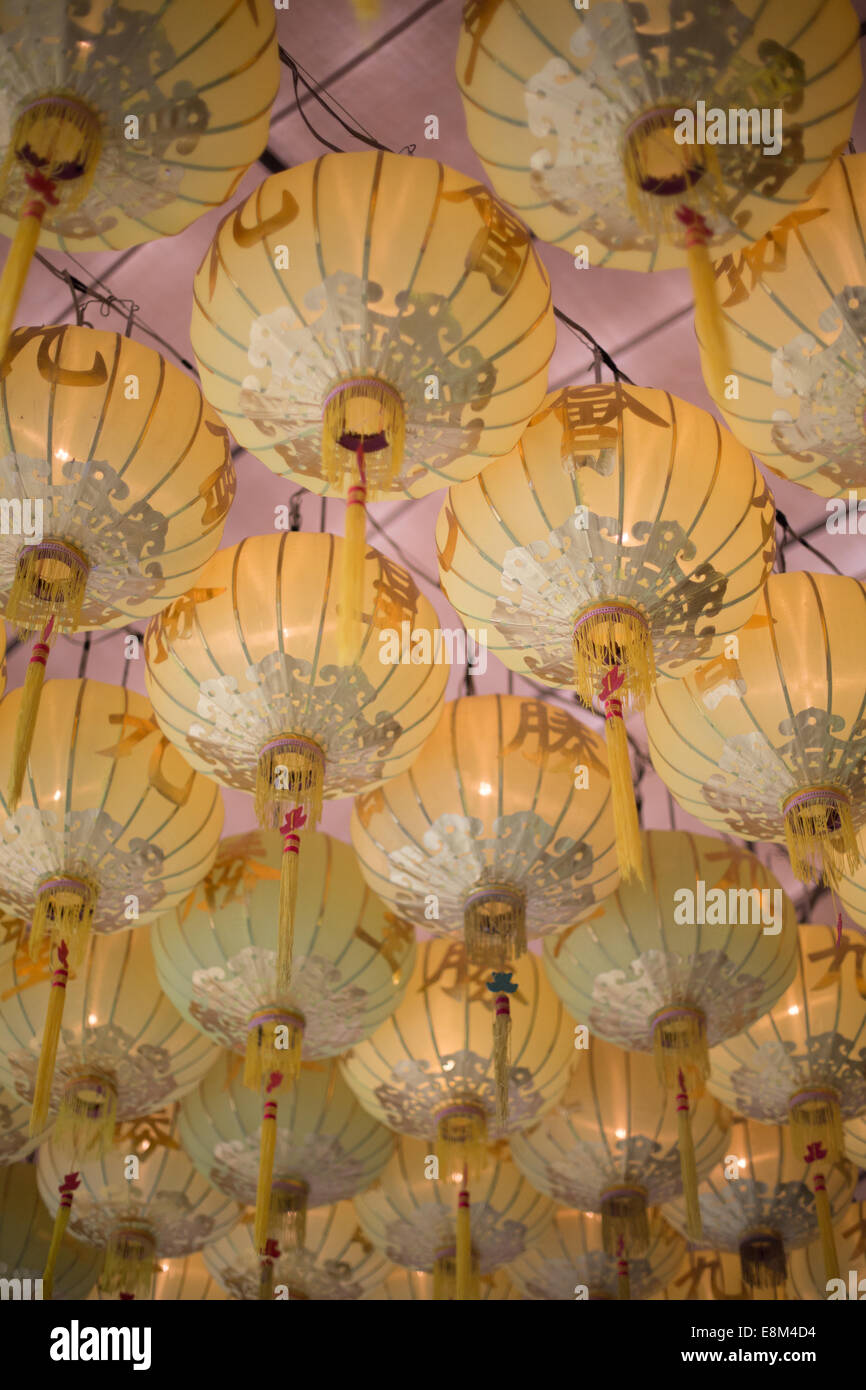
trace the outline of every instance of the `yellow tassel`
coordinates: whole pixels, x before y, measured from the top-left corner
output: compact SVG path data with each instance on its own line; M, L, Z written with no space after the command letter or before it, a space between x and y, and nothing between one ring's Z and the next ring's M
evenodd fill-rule
M826 1184L825 1176L821 1173L816 1173L813 1180L816 1210L820 1234L825 1277L827 1281L840 1278L839 1264L832 1219L832 1214Z
M14 320L26 280L39 240L45 205L37 202L30 205L33 211L21 213L11 246L9 250L0 280L0 360L5 355L12 332Z
M50 623L55 634L74 632L79 624L89 572L89 561L81 551L65 542L46 540L36 545L23 547L17 558L15 575L6 609L6 618L16 623L19 637L25 639ZM49 640L43 632L42 642Z
M52 1300L56 1264L70 1217L74 1193L80 1183L80 1178L77 1172L66 1174L59 1186L60 1204L55 1216L52 1237L43 1273L43 1299L48 1301Z
M306 823L306 816L302 808L298 807L288 813L280 829L283 837L278 914L278 943L276 981L277 989L280 994L288 993L291 983L295 915L300 857L301 831Z
M851 813L850 799L847 793L837 789L824 787L808 789L789 798L782 806L787 846L793 872L801 882L818 882L819 876L830 889L838 889L841 877L855 874L860 866L860 856Z
M436 1249L433 1264L433 1284L432 1297L433 1301L452 1301L456 1300L457 1274L457 1253L455 1243ZM481 1281L480 1276L480 1263L477 1255L471 1251L468 1301L480 1300Z
M45 880L37 889L29 938L29 952L33 961L38 959L46 933L56 947L62 942L68 953L69 969L76 969L83 963L98 899L98 887L89 881L70 876L63 876Z
M713 263L705 240L700 237L686 241L687 259L695 305L695 324L698 338L702 349L704 376L709 393L718 401L724 400L726 377L730 370L730 354L727 342L723 317L716 291Z
M272 1188L272 1208L282 1219L282 1242L284 1247L304 1248L306 1238L306 1219L309 1185L302 1180L290 1178L281 1178L274 1181Z
M361 483L350 486L348 490L344 541L341 560L340 583L340 594L338 606L338 660L341 665L352 665L357 659L362 639L362 613L366 540L366 486Z
M61 942L56 951L56 964L53 972L46 1017L31 1109L29 1133L33 1136L41 1134L46 1127L50 1106L53 1077L65 1003L68 974L68 950L65 942Z
M641 709L651 694L656 678L651 630L648 621L638 609L626 603L613 600L591 605L578 615L573 628L573 649L575 688L582 701L589 707L604 680L612 668L617 668L622 678L617 693L621 701L627 698L632 708Z
M773 1290L778 1292L784 1289L786 1278L786 1259L783 1239L777 1232L763 1230L750 1233L741 1241L739 1249L742 1281L747 1290Z
M473 1095L458 1092L436 1112L437 1134L437 1152L441 1176L446 1179L459 1179L465 1172L470 1182L476 1180L484 1170L487 1162L487 1125L484 1107Z
M131 1221L113 1231L108 1244L100 1287L105 1292L138 1299L150 1299L152 1295L156 1256L156 1244L154 1235L145 1223Z
M90 1071L73 1077L66 1083L57 1119L52 1135L52 1141L59 1153L72 1155L79 1164L102 1157L110 1150L113 1141L117 1109L117 1092L115 1084L109 1077Z
M680 1073L685 1080L685 1088L692 1099L701 1099L710 1070L705 1018L701 1010L675 1005L660 1011L652 1018L654 1050L659 1081L669 1092L680 1086Z
M618 1301L630 1301L630 1277L629 1262L625 1252L625 1239L621 1236L618 1241L617 1276Z
M695 1152L689 1112L689 1101L682 1070L679 1071L679 1090L677 1096L678 1142L682 1178L687 1220L687 1235L692 1242L700 1242L703 1237L702 1219L698 1195L698 1179Z
M280 1249L277 1241L267 1240L260 1261L259 1299L268 1301L273 1298L274 1286L274 1270L275 1262L280 1258Z
M368 24L379 18L381 11L380 0L352 0L354 10L359 23L364 24Z
M325 757L321 748L312 740L303 736L287 734L273 739L262 749L258 759L255 795L255 811L260 827L272 829L280 827L290 809L300 808L315 828L321 817L325 766Z
M844 1158L844 1137L838 1097L835 1092L827 1088L815 1088L796 1093L789 1102L789 1118L791 1129L791 1142L795 1153L802 1154L817 1142L824 1148L831 1163L835 1163Z
M509 1103L511 1020L509 998L508 993L497 993L495 1003L494 1036L494 1065L497 1105L497 1125L503 1129L508 1123Z
M463 1185L459 1193L456 1223L456 1278L455 1301L467 1301L471 1298L472 1260L471 1223L470 1201L468 1187L468 1177L464 1174Z
M521 890L506 885L484 884L473 890L464 902L464 938L467 955L470 963L502 970L509 960L520 957L527 949L525 922L525 897Z
M602 1237L605 1253L612 1258L618 1258L622 1248L631 1258L645 1254L649 1245L649 1232L646 1189L634 1186L622 1186L606 1190L601 1196Z
M259 1253L264 1252L268 1239L271 1213L272 1183L276 1146L278 1100L265 1099L260 1139L260 1152L255 1215L254 1236L256 1248Z
M615 698L606 700L606 707L612 711L606 716L605 730L618 863L622 879L644 881L644 855L633 785L627 735L621 713L616 712L617 702Z
M347 479L353 481L357 475L359 454L363 459L370 500L385 486L399 475L403 465L405 441L405 407L399 391L387 382L374 376L352 376L337 382L328 393L323 404L322 461L326 479L332 487L346 490Z
M283 1094L289 1092L299 1074L305 1023L303 1014L280 1006L268 1006L254 1012L247 1022L247 1041L243 1081L245 1086L259 1094L266 1085L269 1093Z
M26 673L14 736L12 759L7 795L10 811L14 812L19 804L37 721L53 623L52 618L43 632L42 640L34 644Z

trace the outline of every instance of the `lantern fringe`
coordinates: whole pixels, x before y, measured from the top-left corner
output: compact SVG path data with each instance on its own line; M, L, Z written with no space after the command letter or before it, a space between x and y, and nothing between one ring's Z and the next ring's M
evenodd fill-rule
M471 1297L472 1257L471 1232L471 1215L467 1176L464 1172L463 1184L459 1193L456 1222L456 1278L455 1301L468 1301Z
M51 1239L43 1273L43 1299L48 1301L52 1299L57 1260L70 1217L75 1190L80 1184L80 1178L77 1171L66 1175L59 1186L60 1202L55 1216Z
M98 898L98 887L91 882L70 876L45 880L37 889L29 937L29 952L32 960L38 959L46 934L55 946L62 942L67 949L69 969L77 969L84 961Z
M839 1264L829 1198L826 1189L826 1182L824 1174L816 1173L813 1182L816 1210L821 1242L825 1281L840 1278Z
M776 1232L758 1232L747 1235L741 1242L739 1248L742 1282L747 1289L769 1289L777 1291L784 1288L787 1273L784 1241Z
M441 1172L447 1178L466 1173L470 1182L480 1177L487 1163L487 1126L484 1108L473 1096L455 1095L452 1100L438 1110L436 1115L437 1129L436 1152Z
M57 963L53 971L34 1090L29 1126L30 1136L40 1135L46 1126L50 1107L52 1085L64 1009L68 976L68 951L65 943L61 942L56 953Z
M51 617L42 632L41 640L34 644L29 661L22 692L21 703L16 723L7 796L10 812L16 811L20 799L33 741L50 648L54 618Z
M299 1074L305 1021L300 1013L274 1006L253 1012L247 1023L247 1039L243 1083L248 1088L260 1094L265 1084L269 1094L284 1094L290 1091ZM277 1046L278 1029L287 1029L287 1048Z
M150 1299L152 1291L156 1252L155 1239L150 1230L143 1226L116 1229L111 1235L106 1252L101 1285L103 1291L130 1295L134 1298Z
M110 1079L93 1073L73 1077L66 1085L51 1140L61 1153L72 1154L79 1163L99 1158L110 1150L113 1140L117 1110L117 1089Z
M301 1180L289 1179L279 1179L272 1186L272 1209L282 1220L282 1243L284 1247L302 1249L306 1240L306 1225L308 1201L308 1185Z
M647 1195L645 1189L636 1187L621 1187L603 1192L601 1196L602 1237L605 1253L612 1258L619 1258L620 1241L624 1242L623 1249L631 1256L640 1256L647 1251L649 1244L649 1228L647 1210Z
M259 1168L258 1173L255 1214L254 1235L256 1249L260 1254L264 1252L268 1239L271 1213L272 1185L276 1146L278 1101L266 1099L264 1104L260 1138Z
M687 1220L687 1231L689 1239L694 1242L700 1242L703 1237L702 1219L698 1195L698 1177L694 1144L691 1126L688 1095L682 1069L678 1078L679 1089L677 1095L678 1144Z
M24 641L54 618L55 634L75 632L79 621L89 573L89 562L79 550L65 542L47 540L23 548L17 558L15 574L6 610L6 618L16 623L19 637Z
M464 941L469 962L474 965L502 969L509 959L520 957L527 950L525 899L523 893L509 885L482 885L469 894L464 905Z
M450 1246L438 1250L435 1255L433 1265L433 1301L455 1301L457 1296L457 1263L456 1246ZM477 1255L470 1251L470 1270L466 1300L475 1301L480 1299L480 1263Z
M311 740L302 736L285 735L274 739L263 748L258 758L255 794L255 810L259 826L272 829L279 828L288 810L300 808L315 828L321 818L324 780L325 757L321 748Z
M626 881L637 879L644 882L644 857L629 754L628 739L622 715L613 711L605 720L606 746L609 769L618 863L621 876Z
M668 1092L680 1085L681 1073L685 1080L685 1088L692 1099L700 1099L704 1093L706 1080L710 1073L710 1067L705 1018L701 1011L684 1006L671 1006L655 1015L653 1022L653 1043L658 1079Z
M815 788L796 794L783 807L786 842L792 870L801 882L817 882L820 876L828 887L837 889L842 875L854 875L861 863L851 811L850 801L846 793L830 788Z
M630 1286L630 1274L629 1261L625 1253L625 1244L624 1237L620 1236L617 1243L617 1295L619 1301L630 1301L631 1297Z
M361 645L364 574L364 564L366 552L366 509L367 493L362 450L359 455L360 482L348 487L344 542L341 559L337 636L338 644L338 661L340 665L353 665L357 659Z
M789 1118L791 1129L791 1142L795 1153L802 1154L814 1144L819 1143L824 1147L830 1162L834 1163L844 1158L844 1138L841 1114L837 1095L831 1090L817 1089L797 1093L789 1102Z
M494 1037L494 1068L496 1091L496 1110L497 1126L503 1127L507 1126L509 1113L509 1087L511 1064L511 1021L509 997L507 993L498 993L495 1000Z
M578 615L573 628L573 648L575 688L584 705L590 707L602 681L612 667L619 667L622 677L621 698L627 698L633 708L641 709L651 694L656 678L651 630L645 617L635 608L627 604L612 601L593 605Z
M398 476L402 469L405 444L405 407L399 391L385 381L373 376L348 378L335 384L326 397L322 414L322 462L324 474L331 487L342 487L346 474L353 477L359 448L363 451L368 475L367 483L371 499L381 487Z

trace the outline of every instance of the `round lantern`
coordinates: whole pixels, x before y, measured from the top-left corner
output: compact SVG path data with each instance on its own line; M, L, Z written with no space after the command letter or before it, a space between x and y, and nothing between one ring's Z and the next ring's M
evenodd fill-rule
M806 1162L791 1150L789 1126L765 1125L737 1118L731 1126L730 1153L703 1185L700 1196L704 1248L739 1253L742 1279L747 1295L781 1293L786 1282L788 1252L811 1243L818 1234L818 1205L827 1205L833 1222L841 1217L850 1201L856 1173L847 1166L831 1165L824 1161ZM662 1212L676 1229L685 1233L686 1215L682 1202L666 1205ZM819 1175L824 1183L815 1183Z
M850 918L861 927L866 927L866 834L863 830L857 836L859 865L853 872L843 873L840 877L837 890L840 903Z
M307 1216L306 1236L303 1249L270 1241L266 1258L260 1257L252 1232L252 1212L227 1235L209 1245L204 1254L206 1267L231 1298L243 1300L265 1299L315 1301L351 1301L363 1297L376 1287L388 1263L362 1232L352 1202L338 1201L332 1205L311 1210Z
M426 1141L404 1137L399 1138L394 1155L373 1187L355 1197L355 1207L363 1229L374 1245L398 1266L433 1274L433 1298L438 1301L453 1299L456 1287L456 1225L452 1190L445 1173L438 1181ZM473 1188L470 1215L471 1241L471 1298L481 1298L481 1279L517 1258L539 1239L553 1217L553 1203L530 1186L506 1154L494 1151L485 1174Z
M0 25L0 142L6 155L0 170L0 231L14 238L0 285L0 358L4 352L23 283L37 243L65 251L122 249L181 231L199 215L229 198L266 143L270 109L279 81L274 9L258 0L241 5L226 0L194 13L183 0L137 0L135 7L83 7L68 0L59 0L39 12L22 3L5 5Z
M526 228L481 184L434 161L381 152L330 154L267 179L243 207L225 218L197 274L191 336L205 394L229 425L237 440L273 469L316 493L333 492L349 501L342 582L342 642L346 660L358 644L366 500L378 497L427 495L451 479L472 476L486 459L511 448L544 393L555 333L549 282Z
M544 1301L612 1301L620 1298L624 1279L620 1267L623 1262L607 1253L602 1234L602 1219L597 1213L558 1208L552 1223L541 1237L509 1267L509 1273L525 1299ZM647 1235L644 1253L628 1261L628 1278L632 1298L648 1299L674 1276L683 1264L686 1252L684 1242L662 1218L656 1209L647 1212Z
M0 1279L22 1279L22 1298L54 1298L65 1301L85 1298L97 1279L101 1260L100 1252L67 1236L63 1239L58 1253L53 1295L41 1286L42 1273L52 1236L52 1220L38 1194L36 1169L31 1163L17 1162L0 1167Z
M790 1123L793 1154L837 1161L845 1156L842 1122L866 1114L866 1070L862 1061L866 1051L866 983L856 970L866 954L866 932L855 928L841 934L828 925L801 925L798 934L798 972L788 990L747 1030L720 1043L711 1053L711 1091L739 1113L766 1124ZM835 1248L832 1227L821 1230L827 1250ZM838 1261L830 1258L835 1267L826 1277L839 1277Z
M283 834L278 977L281 990L290 987L294 903L303 826L318 821L323 796L351 796L406 769L437 722L449 669L433 660L433 637L439 626L435 612L406 572L375 551L368 551L363 564L364 640L354 663L341 666L338 661L336 603L333 577L343 543L328 534L286 533L251 538L218 553L199 576L200 587L171 605L149 625L146 642L148 688L160 726L196 768L233 787L255 792L259 824ZM384 661L381 634L400 630L404 622L428 641L423 665Z
M228 1296L209 1271L201 1252L197 1252L177 1258L158 1260L155 1269L152 1294L153 1301L226 1301ZM119 1296L103 1293L97 1285L88 1296L89 1300L105 1301Z
M605 0L577 10L571 0L521 0L520 6L482 0L465 6L456 66L470 140L498 194L521 213L537 235L566 249L580 263L649 271L689 263L700 326L719 380L727 365L708 252L753 242L785 211L808 196L817 173L847 143L861 82L856 16L848 0L771 0L724 0L710 12L683 13L671 0L650 0L636 11L621 0Z
M690 1106L702 1096L709 1071L708 1047L742 1030L777 1000L796 971L797 929L793 907L771 874L755 856L729 842L679 831L649 831L643 835L644 882L622 885L588 920L544 945L544 959L549 978L572 1015L597 1036L626 1049L655 1052L659 1078L676 1095L683 1180L693 1238L698 1238L697 1184L689 1114Z
M0 897L11 913L31 919L28 947L36 964L44 942L50 941L50 984L40 995L45 1015L43 1042L33 1099L33 1133L44 1127L50 1102L54 1058L59 1041L67 978L82 963L90 934L128 929L181 901L208 870L216 850L224 814L218 789L206 778L197 775L160 732L147 699L128 690L88 680L53 680L46 685L36 724L36 736L21 804L12 814L0 795ZM20 705L20 691L14 691L0 703L0 787L12 754L12 735Z
M434 1301L434 1275L421 1271L394 1265L380 1284L362 1296L363 1301ZM496 1269L486 1276L480 1276L478 1283L478 1300L520 1301L522 1296L511 1281L507 1271Z
M303 1246L307 1210L352 1197L378 1177L392 1152L393 1136L365 1112L339 1076L336 1062L304 1062L290 1092L285 1096L273 1124L264 1125L260 1098L243 1084L241 1059L226 1051L201 1083L183 1102L180 1131L184 1147L207 1180L245 1205L256 1205L255 1245L263 1255L271 1237L283 1248L292 1245ZM259 1159L260 1142L274 1145L269 1200L262 1201L258 1190L263 1171Z
M446 704L441 719L408 772L356 800L351 834L364 876L376 894L414 925L464 942L471 963L502 969L526 950L528 939L559 930L585 915L618 884L608 772L600 738L564 710L537 700L494 695L466 697Z
M100 1285L102 1293L150 1299L157 1260L175 1258L194 1252L228 1231L241 1215L237 1204L217 1191L200 1176L181 1147L178 1125L178 1105L116 1125L113 1150L83 1165L69 1223L70 1233L85 1242L105 1248L105 1262ZM66 1162L52 1141L40 1147L37 1164L40 1194L53 1214L59 1205L57 1194ZM136 1159L135 1171L131 1176L130 1159Z
M85 327L59 326L18 330L0 364L3 392L0 414L0 492L8 502L12 533L0 536L0 607L24 637L39 632L27 672L7 797L13 809L20 797L49 649L57 635L84 628L121 626L136 618L148 617L189 588L190 580L218 546L236 485L227 434L215 413L206 405L194 380L151 349L122 336Z
M592 1037L586 1061L577 1069L563 1102L532 1128L511 1138L512 1155L518 1168L534 1187L567 1206L600 1213L605 1253L619 1265L622 1298L630 1298L630 1260L645 1255L650 1241L648 1210L684 1190L696 1209L697 1182L717 1164L728 1144L729 1116L723 1107L707 1096L683 1107L681 1096L667 1093L658 1079L652 1057L640 1052L627 1052ZM693 1210L690 1236L700 1236L699 1212Z
M863 441L864 373L866 366L866 255L860 230L866 208L866 154L835 159L818 182L810 199L785 215L763 237L741 251L724 256L714 267L730 346L730 364L739 385L736 399L714 392L717 406L738 438L776 474L808 487L823 497L841 499L827 508L829 532L848 530L850 494L866 495L866 448ZM852 529L857 532L856 498Z
M795 876L806 882L821 879L836 890L844 873L854 874L861 862L855 832L866 823L866 729L862 717L863 696L860 651L866 640L866 586L851 577L800 572L771 575L752 621L738 634L738 650L680 681L660 682L646 716L653 765L682 808L700 819L749 840L786 842Z
M488 648L513 669L555 686L572 687L588 706L597 697L604 707L621 867L628 876L640 871L640 846L623 716L624 702L641 709L653 688L656 672L678 676L695 669L714 670L731 635L750 618L775 556L773 499L747 451L707 413L664 392L616 383L565 388L548 396L512 453L487 466L480 476L451 488L437 525L437 546L443 590L469 626L488 630Z
M310 831L299 875L292 985L287 995L276 988L277 932L282 846L277 832L259 831L222 840L215 865L203 883L174 912L154 923L151 938L161 985L186 1018L222 1046L247 1055L243 1081L260 1096L265 1132L276 1129L279 1095L290 1089L298 1073L302 1054L308 1060L335 1056L366 1036L393 1011L405 989L415 958L413 927L393 914L366 888L350 846ZM260 1175L260 1234L265 1238L272 1173L266 1169ZM261 1144L262 1163L274 1157L271 1144Z

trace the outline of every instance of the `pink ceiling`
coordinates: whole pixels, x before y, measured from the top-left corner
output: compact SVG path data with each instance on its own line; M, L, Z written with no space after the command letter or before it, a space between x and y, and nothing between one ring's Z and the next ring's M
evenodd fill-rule
M380 19L361 31L348 0L328 0L327 5L294 1L277 15L279 42L348 115L347 119L396 151L414 145L416 155L433 157L481 179L481 168L468 142L453 70L462 0L384 0ZM541 246L557 306L586 327L636 383L663 388L710 410L695 347L687 273L674 271L646 275L603 269L576 270L566 252ZM46 253L52 264L138 305L136 335L158 347L142 328L154 330L180 356L191 360L189 328L192 277L223 213L219 209L178 235L120 254L89 255L76 262L58 253ZM374 510L373 543L410 567L446 625L459 621L438 588L432 530L442 499L441 492L418 503L389 503ZM239 493L225 530L224 545L273 528L274 507L293 490L250 454L237 455ZM866 542L859 536L827 536L825 504L806 490L770 478L777 502L798 532L815 532L811 539L849 574L866 577ZM302 163L322 152L298 111L289 69L285 67L268 143L273 156L287 166ZM37 324L70 320L73 312L68 288L39 263L31 274L17 322ZM551 386L591 379L592 360L585 346L562 324L550 375ZM645 825L703 828L673 806L664 787L649 767L640 783ZM87 663L88 675L118 683L124 675L123 637L118 633L94 633ZM320 134L345 150L362 147L307 97L303 109ZM238 792L225 792L228 831L235 832L255 824L251 799ZM78 673L83 638L59 642L51 661L54 675ZM347 840L350 802L326 802L324 829ZM509 689L507 671L492 657L487 672L474 683L480 692ZM771 846L760 851L797 898L802 893L791 877L784 854ZM301 518L304 529L319 528L321 501L304 493ZM825 568L796 544L786 552L787 568ZM27 653L20 646L9 659L11 686L22 682ZM854 130L855 148L866 150L866 102L861 98ZM326 508L326 529L343 531L343 504L331 501ZM91 322L124 331L124 319L112 313L102 320L95 305L87 312ZM143 659L129 663L128 685L143 692ZM239 202L267 173L259 164L240 185ZM647 748L642 720L633 716L628 727L639 749ZM425 116L439 117L439 141L424 140ZM461 693L463 671L452 671L448 697ZM538 693L538 687L514 678L515 693ZM573 700L544 688L545 698L561 700L576 712ZM855 0L859 16L866 19L866 0ZM827 918L828 904L823 902L816 915ZM599 723L583 710L580 717Z

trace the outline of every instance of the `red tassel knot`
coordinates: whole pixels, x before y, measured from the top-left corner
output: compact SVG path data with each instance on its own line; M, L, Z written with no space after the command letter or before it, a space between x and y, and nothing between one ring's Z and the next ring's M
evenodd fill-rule
M607 672L600 686L599 697L603 704L606 718L610 719L617 718L622 719L622 700L615 694L623 687L625 679L624 675L618 666L613 666Z
M296 807L287 813L283 823L279 828L284 840L283 852L299 853L300 845L300 837L299 833L307 823L307 815L302 807Z
M675 216L686 229L685 244L687 248L696 245L706 245L711 239L713 234L703 216L689 207L681 206L675 210Z

